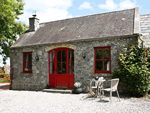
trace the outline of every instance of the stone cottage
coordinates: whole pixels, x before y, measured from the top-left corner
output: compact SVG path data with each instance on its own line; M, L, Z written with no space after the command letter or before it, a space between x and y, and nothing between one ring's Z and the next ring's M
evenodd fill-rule
M118 68L117 58L116 53L119 52L120 46L124 44L127 47L138 41L138 35L141 34L140 19L139 9L137 6L136 8L118 11L106 13L90 15L86 16L67 19L50 22L43 23L39 23L39 19L34 14L29 20L29 29L10 47L11 53L10 60L11 66L14 70L12 84L12 89L33 90L40 90L44 89L47 84L50 84L51 88L64 88L73 89L75 81L81 82L85 90L89 84L89 80L88 82L87 79L97 76L102 76L106 78L106 79L110 79L114 70ZM145 33L145 36L148 38L149 33ZM142 21L144 21L144 16L142 16ZM143 24L141 29L145 29Z

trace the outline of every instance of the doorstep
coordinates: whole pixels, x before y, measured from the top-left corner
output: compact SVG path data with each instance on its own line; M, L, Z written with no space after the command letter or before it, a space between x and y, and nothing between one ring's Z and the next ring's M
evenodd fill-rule
M47 92L56 93L70 93L71 95L72 91L73 90L67 89L43 89L43 92Z

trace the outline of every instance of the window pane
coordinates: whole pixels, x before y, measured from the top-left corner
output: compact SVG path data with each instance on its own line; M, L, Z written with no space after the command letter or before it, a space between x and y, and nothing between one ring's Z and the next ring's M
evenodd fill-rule
M50 52L50 62L52 62L52 52Z
M50 63L50 74L52 74L52 63Z
M27 62L27 54L24 54L24 62Z
M74 61L74 51L72 49L72 61Z
M53 53L53 61L54 63L55 54L54 50Z
M60 62L61 62L61 51L57 51L57 61Z
M32 54L28 54L29 58L29 62L32 62Z
M29 71L32 71L32 63L29 63Z
M61 74L61 63L57 63L57 74Z
M62 52L62 61L66 62L66 51L64 49Z
M71 50L68 50L68 60L71 61Z
M72 74L74 74L74 62L72 62Z
M55 63L53 63L53 74L55 74Z
M69 74L71 74L71 62L69 62L69 67L68 65L69 70Z
M103 49L103 55L104 59L109 59L110 58L109 55L109 49Z
M96 61L96 69L97 71L101 71L103 69L102 66L102 61Z
M102 49L96 49L96 59L102 59Z
M62 74L66 74L66 63L62 63Z
M24 67L25 71L28 71L28 63L24 63Z
M109 60L105 60L104 63L104 70L106 71L110 71L110 61Z

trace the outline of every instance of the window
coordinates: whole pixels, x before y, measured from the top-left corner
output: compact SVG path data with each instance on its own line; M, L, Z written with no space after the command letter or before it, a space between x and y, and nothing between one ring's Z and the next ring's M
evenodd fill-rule
M95 63L95 73L111 73L111 53L110 55L111 51L110 53L110 47L97 47L94 49L94 53L95 57L94 55L95 61L94 65Z
M32 52L24 52L23 55L23 72L26 73L32 73Z
M52 74L74 74L74 50L66 48L60 48L53 50L49 52L49 73Z

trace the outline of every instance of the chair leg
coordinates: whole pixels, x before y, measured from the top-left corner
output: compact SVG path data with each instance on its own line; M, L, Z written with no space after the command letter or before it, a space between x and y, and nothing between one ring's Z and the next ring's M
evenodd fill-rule
M111 97L112 99L112 91L110 91L110 102L112 102Z
M99 94L100 100L102 100L101 93L101 89Z
M120 103L120 99L119 94L117 89L116 91L118 96L119 101Z
M104 91L102 91L102 95L104 96Z

